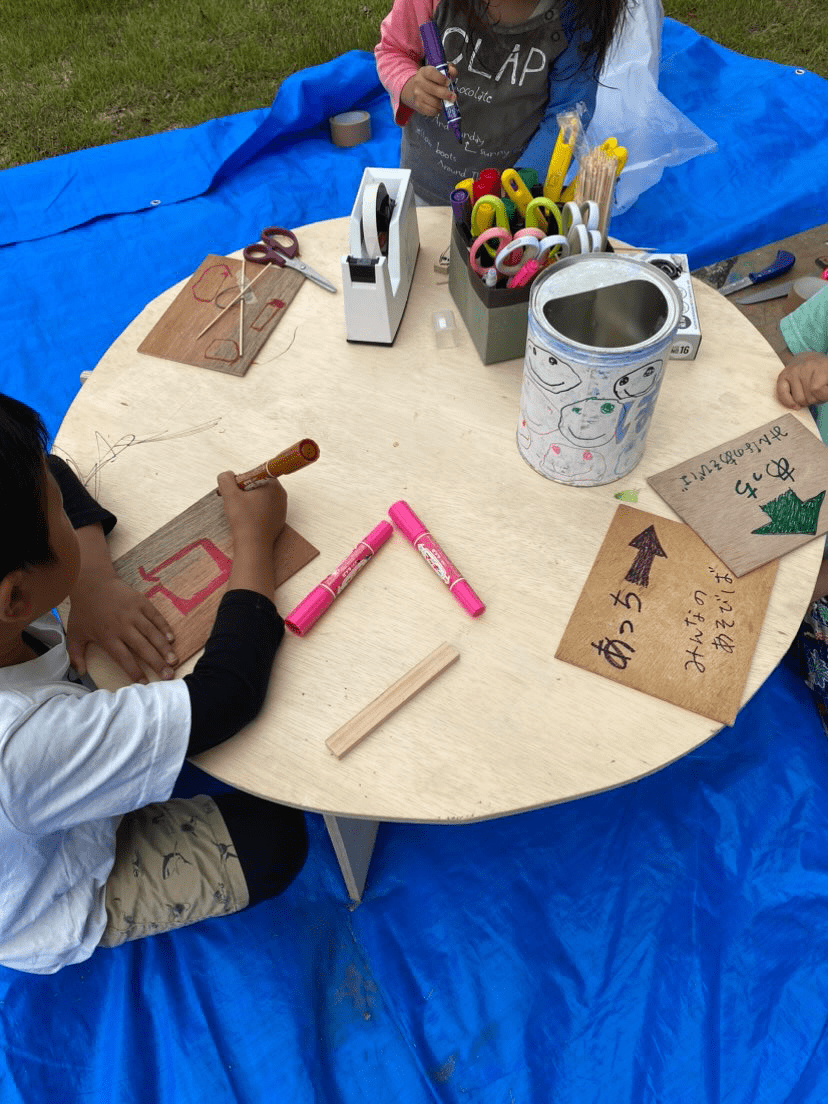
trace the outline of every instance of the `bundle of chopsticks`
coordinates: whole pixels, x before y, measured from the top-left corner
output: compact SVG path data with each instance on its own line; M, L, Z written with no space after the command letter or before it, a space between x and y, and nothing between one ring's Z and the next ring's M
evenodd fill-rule
M589 200L595 201L598 205L600 213L600 222L599 227L602 237L602 248L606 247L609 224L613 205L615 185L618 169L618 160L600 147L595 147L582 157L574 187L574 199L579 204Z

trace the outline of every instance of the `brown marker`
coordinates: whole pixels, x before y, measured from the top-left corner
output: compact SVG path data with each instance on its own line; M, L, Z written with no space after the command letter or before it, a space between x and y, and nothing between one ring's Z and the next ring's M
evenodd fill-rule
M311 439L304 438L268 461L249 471L235 476L236 482L241 489L247 490L260 485L268 480L292 473L317 460L320 454L319 446Z

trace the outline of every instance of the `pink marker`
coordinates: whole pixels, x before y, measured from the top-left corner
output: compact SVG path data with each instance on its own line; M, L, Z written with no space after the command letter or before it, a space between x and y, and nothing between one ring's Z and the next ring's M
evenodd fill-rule
M454 566L417 516L405 501L399 500L388 509L391 518L409 542L418 550L429 565L449 588L453 595L473 618L484 612L485 606L465 579Z
M333 601L387 540L392 536L393 528L389 522L383 520L366 536L338 567L309 593L288 616L285 621L287 628L297 635L303 636L331 605Z

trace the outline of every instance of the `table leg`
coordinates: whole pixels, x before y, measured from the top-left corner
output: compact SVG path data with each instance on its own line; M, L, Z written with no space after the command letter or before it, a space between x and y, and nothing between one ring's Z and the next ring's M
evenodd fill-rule
M324 814L324 818L345 882L351 900L357 902L361 900L379 824L377 820L368 820Z

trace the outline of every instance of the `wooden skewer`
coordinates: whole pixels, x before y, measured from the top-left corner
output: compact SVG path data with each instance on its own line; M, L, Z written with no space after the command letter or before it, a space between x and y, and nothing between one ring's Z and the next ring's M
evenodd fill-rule
M239 355L243 355L243 339L244 317L244 295L246 291L245 286L245 259L243 254L241 262L241 276L239 304L240 308L239 337Z
M389 687L359 713L333 733L326 741L326 745L337 758L341 758L419 691L429 684L447 667L459 658L458 650L447 643L443 643Z
M226 307L208 323L196 337L197 341L210 328L229 310L237 304L242 295L241 293ZM254 279L246 290L249 291L256 283L268 270L269 266L265 265L262 270Z

